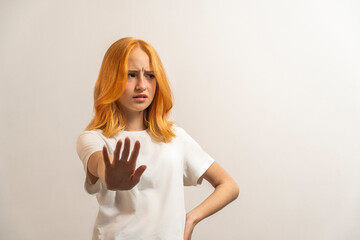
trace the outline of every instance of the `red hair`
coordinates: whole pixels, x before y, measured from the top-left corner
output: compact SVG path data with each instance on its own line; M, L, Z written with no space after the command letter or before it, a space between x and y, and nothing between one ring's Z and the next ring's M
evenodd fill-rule
M104 136L110 138L125 129L127 123L118 101L124 90L127 82L128 70L128 58L131 50L136 47L140 48L148 54L155 76L157 84L156 91L152 102L148 108L144 110L144 123L147 128L149 133L156 141L165 142L170 142L175 135L172 128L174 123L168 120L168 116L173 104L171 89L163 66L159 57L154 48L146 42L142 40L127 37L119 40L112 44L105 54L94 90L94 109L95 115L85 130L90 130L101 129Z

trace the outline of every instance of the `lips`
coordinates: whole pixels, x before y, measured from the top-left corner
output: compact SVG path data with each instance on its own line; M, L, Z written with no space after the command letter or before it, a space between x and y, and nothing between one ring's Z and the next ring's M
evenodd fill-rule
M139 94L133 97L134 98L145 98L149 97L145 94Z

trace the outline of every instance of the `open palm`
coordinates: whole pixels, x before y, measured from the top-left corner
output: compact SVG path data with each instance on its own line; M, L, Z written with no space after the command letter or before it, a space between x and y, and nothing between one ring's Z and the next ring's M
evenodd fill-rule
M120 152L122 145L122 141L120 140L117 142L113 158L109 155L107 150L105 146L103 148L104 172L104 180L106 187L110 190L129 190L133 188L140 180L141 175L142 175L146 168L145 164L141 166L135 170L136 166L136 162L139 152L140 146L140 142L136 140L132 153L129 159L130 147L130 140L127 136L125 139L124 148L120 159Z

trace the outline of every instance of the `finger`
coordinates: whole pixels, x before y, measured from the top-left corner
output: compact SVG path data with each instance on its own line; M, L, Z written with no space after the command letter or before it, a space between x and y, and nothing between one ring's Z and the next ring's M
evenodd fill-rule
M123 141L119 140L116 145L116 147L114 153L114 157L113 161L116 163L118 163L120 154L121 146L122 146L122 142Z
M135 164L139 153L140 146L140 142L138 141L136 141L134 145L134 147L131 155L129 160L129 164Z
M110 166L110 161L107 149L105 145L103 147L103 160L105 164L105 166L108 166L106 167Z
M122 162L126 162L128 158L130 149L130 141L129 137L126 137L125 140L124 148L122 152L122 155L120 161Z
M138 167L135 172L131 178L132 182L135 184L137 184L140 180L140 178L143 173L146 169L147 168L146 165L141 165L143 166Z

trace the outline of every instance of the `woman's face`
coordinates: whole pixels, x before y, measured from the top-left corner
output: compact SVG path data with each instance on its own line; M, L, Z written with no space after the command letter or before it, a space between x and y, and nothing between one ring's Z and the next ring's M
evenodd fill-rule
M126 114L131 114L144 111L151 103L154 97L156 89L156 81L151 64L150 63L149 57L142 49L138 48L133 48L130 53L128 60L128 78L125 90L119 99L119 102L123 108Z

